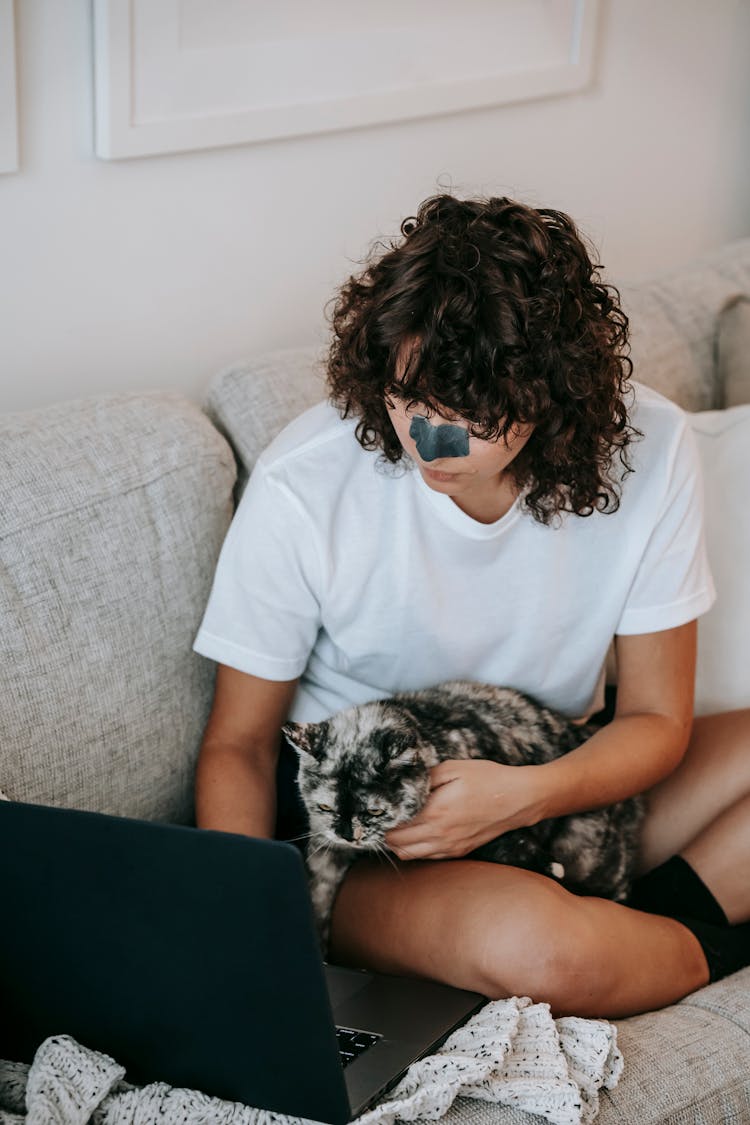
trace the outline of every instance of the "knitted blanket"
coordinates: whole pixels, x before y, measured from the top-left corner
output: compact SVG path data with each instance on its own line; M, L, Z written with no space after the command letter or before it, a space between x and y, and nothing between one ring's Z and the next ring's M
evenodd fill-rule
M615 1026L605 1021L570 1017L553 1020L548 1005L516 997L490 1002L447 1040L437 1053L414 1063L384 1101L358 1119L358 1125L393 1125L394 1121L437 1120L445 1115L457 1097L472 1098L510 1106L537 1114L558 1125L583 1125L595 1120L600 1088L614 1089L623 1070L623 1058L617 1046ZM297 1120L157 1082L138 1088L123 1081L125 1069L109 1057L82 1046L69 1036L48 1037L38 1050L31 1066L0 1061L0 1122L10 1125L140 1125L155 1122L188 1125L297 1125Z

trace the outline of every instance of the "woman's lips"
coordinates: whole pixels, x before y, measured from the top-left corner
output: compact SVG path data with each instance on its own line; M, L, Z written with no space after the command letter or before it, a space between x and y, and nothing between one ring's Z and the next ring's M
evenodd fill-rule
M452 481L458 478L462 474L454 473L450 473L424 468L423 471L430 479L443 483Z

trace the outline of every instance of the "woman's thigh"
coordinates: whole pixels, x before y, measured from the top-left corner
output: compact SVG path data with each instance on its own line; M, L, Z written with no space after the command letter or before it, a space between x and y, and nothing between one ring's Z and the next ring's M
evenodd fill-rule
M545 876L508 866L471 860L413 861L393 866L379 859L358 861L345 878L334 906L329 950L332 961L395 974L429 978L496 998L522 994L549 1003L555 1013L615 1017L671 1003L707 981L706 961L694 936L673 920L642 913L603 899L574 896Z
M724 811L750 792L750 709L695 717L690 743L685 755L675 771L646 793L647 811L643 829L639 865L641 873L649 870L677 853L693 840Z
M554 947L538 940L538 926L531 921L540 917L559 918L566 912L567 893L553 881L541 875L508 866L471 860L413 861L394 864L368 859L358 862L347 875L338 894L332 917L330 952L336 962L364 966L388 973L426 977L495 997L514 994L519 984L518 963L527 960L531 968L554 956ZM504 982L497 966L507 965L508 975Z

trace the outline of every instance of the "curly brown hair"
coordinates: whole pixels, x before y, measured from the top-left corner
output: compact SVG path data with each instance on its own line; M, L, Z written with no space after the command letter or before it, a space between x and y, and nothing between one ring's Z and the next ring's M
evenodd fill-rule
M626 447L641 433L629 424L625 401L632 364L627 355L628 325L617 288L599 281L599 270L572 219L562 211L531 207L504 197L463 200L441 193L422 202L415 217L403 220L400 239L373 244L362 274L350 277L338 292L330 318L334 330L326 367L330 399L343 416L359 416L356 437L365 450L380 449L386 460L395 464L405 455L389 419L385 401L390 396L468 420L471 435L495 441L517 424L533 423L535 432L507 469L520 488L529 487L522 502L537 520L547 525L558 512L569 511L581 516L619 508L620 482L631 469ZM617 454L622 468L617 480L612 467Z

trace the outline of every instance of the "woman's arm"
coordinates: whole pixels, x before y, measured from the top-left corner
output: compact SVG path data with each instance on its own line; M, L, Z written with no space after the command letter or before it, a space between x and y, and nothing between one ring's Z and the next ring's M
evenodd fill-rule
M682 626L650 634L618 636L616 640L618 683L615 718L584 744L561 758L537 768L542 787L542 819L606 806L628 796L647 790L675 769L687 749L692 724L696 655L697 622L693 621Z
M618 688L615 718L582 745L550 763L534 766L508 766L485 760L444 761L431 770L432 792L423 810L407 824L388 833L385 841L400 859L453 858L461 856L502 833L549 818L605 806L649 788L675 769L687 748L692 721L697 626L694 622L658 633L617 637Z
M297 686L297 680L278 682L261 679L219 663L213 704L202 742L196 770L196 820L199 827L270 838L274 833L276 810L275 774L280 744L280 730L287 717Z

